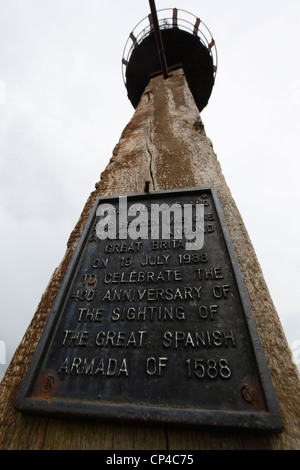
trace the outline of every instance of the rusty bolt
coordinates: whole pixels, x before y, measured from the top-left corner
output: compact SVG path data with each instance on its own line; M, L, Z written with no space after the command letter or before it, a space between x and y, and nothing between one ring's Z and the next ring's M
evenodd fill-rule
M251 404L255 399L255 391L252 387L247 384L246 384L241 387L240 392L242 397L246 403Z
M55 384L55 379L53 375L48 375L42 379L41 387L42 391L47 392L48 392L54 388Z

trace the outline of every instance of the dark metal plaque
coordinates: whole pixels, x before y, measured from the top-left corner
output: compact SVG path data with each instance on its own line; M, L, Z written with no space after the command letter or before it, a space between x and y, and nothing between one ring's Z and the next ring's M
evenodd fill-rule
M118 239L122 222L118 197L99 198L95 203L52 310L31 364L16 401L16 408L23 411L104 420L120 419L155 423L206 426L234 427L278 432L283 429L281 415L245 288L217 194L211 187L185 190L157 192L127 196L128 217L122 232L138 215L130 210L143 205L147 212L155 204L182 208L188 204L195 211L198 204L204 206L204 246L196 250L186 249L185 239L175 239L171 213L169 239L136 238ZM101 217L97 208L104 204L109 204L116 208L115 216L119 226L113 238L100 239L96 231ZM107 222L106 231L112 230Z

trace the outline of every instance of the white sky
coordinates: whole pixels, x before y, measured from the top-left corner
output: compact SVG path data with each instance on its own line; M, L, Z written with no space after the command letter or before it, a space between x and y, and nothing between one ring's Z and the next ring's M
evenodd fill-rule
M86 200L107 164L123 130L134 111L127 97L121 74L121 58L127 37L136 24L149 13L148 0L116 0L109 2L96 0L0 0L0 210L1 230L0 257L1 261L0 280L0 339L6 343L6 363L10 360L29 324L52 273L63 257L68 237L79 217ZM300 187L299 183L300 79L299 47L300 41L300 0L226 0L211 0L207 2L192 0L156 0L157 8L182 8L200 17L213 33L218 48L219 68L216 83L208 107L201 113L208 136L212 141L228 184L239 208L253 243L291 348L300 362L300 324L299 251L300 229L299 217ZM7 365L0 364L0 380Z

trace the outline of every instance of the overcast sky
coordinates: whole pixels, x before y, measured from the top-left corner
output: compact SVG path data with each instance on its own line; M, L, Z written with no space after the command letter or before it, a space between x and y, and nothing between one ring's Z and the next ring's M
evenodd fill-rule
M0 155L1 279L0 340L6 344L6 364L0 364L0 379L33 316L51 275L62 259L68 237L79 217L86 200L110 159L114 147L134 111L127 97L121 74L121 59L126 40L134 26L150 12L148 0L116 0L109 2L93 0L0 0ZM156 0L157 8L182 8L199 16L212 32L218 48L219 67L215 86L209 104L201 114L208 136L212 141L227 181L250 235L287 337L296 359L300 362L300 298L299 273L300 259L299 186L300 76L299 50L300 38L300 0L226 0L197 1L193 0Z

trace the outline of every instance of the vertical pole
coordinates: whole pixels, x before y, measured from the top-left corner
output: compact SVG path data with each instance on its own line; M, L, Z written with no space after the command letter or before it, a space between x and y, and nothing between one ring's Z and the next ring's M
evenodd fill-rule
M168 72L168 68L167 64L165 51L163 42L161 32L159 25L156 8L154 0L149 0L152 18L154 29L156 40L159 57L161 65L164 78L165 79L167 79L169 75Z

